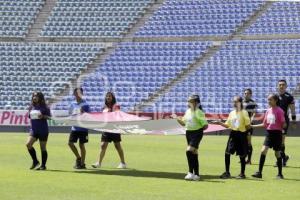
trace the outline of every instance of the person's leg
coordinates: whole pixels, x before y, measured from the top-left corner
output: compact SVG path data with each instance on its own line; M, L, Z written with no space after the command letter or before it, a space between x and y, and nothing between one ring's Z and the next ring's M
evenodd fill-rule
M40 141L40 146L41 152L42 162L41 167L44 167L45 169L47 161L48 157L47 148L46 149L47 141Z
M228 173L230 173L230 156L232 156L228 153L225 153L225 169L226 173L230 174Z
M286 166L286 162L287 162L289 158L285 153L285 148L286 150L285 145L286 136L284 133L282 136L281 154L281 157L283 165L284 166Z
M77 149L74 143L73 142L69 142L68 144L72 152L73 152L77 159L81 159L81 158Z
M120 158L122 164L125 164L124 151L123 150L120 142L115 142L114 145L117 151Z
M33 161L33 163L31 167L29 168L31 169L35 168L39 163L38 158L37 160L36 152L33 146L33 145L36 141L36 138L35 138L31 136L29 136L26 143L26 146L31 157Z
M263 146L261 152L260 160L259 165L259 172L262 173L264 164L265 162L266 157L269 147L267 146Z
M249 164L251 164L252 153L253 151L252 141L251 130L250 131L248 137L247 135L248 147L247 162Z
M247 158L244 156L240 156L241 171L241 175L245 175L246 161L245 159Z
M107 142L101 142L100 149L101 149L100 152L98 163L100 165L101 165L105 155L107 148L109 143Z
M198 153L197 149L193 149L195 150L192 152L193 154L194 159L193 157L194 164L194 174L198 176L199 176L199 164Z
M277 159L278 174L280 176L282 176L282 163L281 152L279 151L275 151L275 156Z
M80 150L81 154L81 165L84 166L85 166L86 151L85 144L83 143L79 143Z

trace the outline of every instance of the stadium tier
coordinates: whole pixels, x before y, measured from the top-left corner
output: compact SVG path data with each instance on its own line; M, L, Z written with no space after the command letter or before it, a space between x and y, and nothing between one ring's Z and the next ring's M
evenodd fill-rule
M114 53L96 70L98 74L93 74L84 81L83 86L85 91L85 95L88 101L93 105L91 110L100 110L103 105L104 92L111 89L115 91L118 98L118 102L122 105L122 109L126 111L131 109L144 98L146 98L165 84L171 79L175 77L198 57L201 56L212 43L210 42L138 42L136 43L121 43ZM74 98L70 96L65 98L61 104L56 105L56 109L68 109L69 103Z
M108 1L101 0L96 1L84 0L58 0L58 1L52 12L41 33L42 36L49 37L111 37L115 38L122 37L122 34L126 33L129 28L145 13L145 10L154 0L130 0L122 1L118 0Z
M252 88L253 92L253 98L258 102L260 111L262 111L267 108L267 103L266 99L268 94L272 92L276 92L277 81L281 79L286 79L289 85L290 90L294 89L300 81L300 40L270 40L266 41L260 40L255 41L232 41L225 44L219 52L218 52L194 73L189 76L183 81L177 84L171 91L167 93L157 101L153 107L149 107L145 110L151 112L160 107L165 112L177 111L175 112L183 112L187 105L186 101L188 96L194 93L201 95L203 106L208 113L229 113L232 106L232 97L235 95L242 95L245 88ZM297 112L300 112L299 106L297 106Z
M42 0L20 1L18 0L0 0L0 11L1 15L0 20L0 37L19 37L24 38L28 32L30 26L33 22L35 19L37 14L44 4L45 2L46 1Z
M263 1L235 0L227 0L223 1L217 0L209 0L205 1L193 0L184 0L180 1L174 0L167 0L161 8L157 10L144 27L141 28L139 32L136 33L136 36L141 37L184 36L227 36L234 32L238 26L239 26L252 15L254 11L258 10L263 3Z
M47 98L49 97L56 91L63 88L71 79L80 74L80 71L85 68L88 63L105 47L101 45L69 44L59 44L37 43L28 44L20 43L0 43L0 74L0 95L1 99L0 104L0 109L26 109L30 101L30 94L36 90L40 90L44 92Z
M276 2L267 10L268 11L262 15L257 21L257 22L252 25L248 30L246 30L245 34L249 35L266 34L299 34L300 32L300 3L298 2Z

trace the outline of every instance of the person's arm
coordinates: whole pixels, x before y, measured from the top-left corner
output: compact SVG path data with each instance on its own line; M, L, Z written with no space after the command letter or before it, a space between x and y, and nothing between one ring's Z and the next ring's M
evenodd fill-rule
M46 120L51 119L51 112L49 108L44 108L46 109L42 109L40 110L41 114L39 115L39 119L48 119Z
M208 123L206 119L205 114L203 111L199 111L201 112L197 112L200 114L197 116L199 122L201 125L204 131L205 130L208 128Z
M229 126L227 122L223 123L222 121L212 121L211 124L219 125L224 127L225 128L229 128Z
M250 125L250 127L255 128L257 128L264 127L264 123L260 123L262 124Z
M290 112L291 110L292 121L295 126L296 124L296 110L294 102L293 104L290 104L289 106Z
M245 122L245 127L247 130L251 128L251 120L247 111L244 110L242 111Z
M184 118L179 116L177 117L176 118L177 122L182 126L185 126Z

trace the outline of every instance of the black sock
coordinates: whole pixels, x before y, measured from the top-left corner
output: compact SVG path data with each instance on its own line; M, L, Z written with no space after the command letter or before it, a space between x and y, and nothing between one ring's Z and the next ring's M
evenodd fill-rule
M194 174L199 176L199 165L198 154L193 154L193 158L194 166L193 164L194 168Z
M225 162L226 172L229 173L230 171L229 172L230 164L230 154L225 154Z
M38 162L35 149L33 147L30 149L28 149L28 151L33 161L34 162Z
M192 155L193 157L192 152L188 151L186 151L187 160L188 162L189 172L192 173L193 173L193 160Z
M42 158L42 166L46 166L47 158L48 158L48 154L46 150L45 150L41 152Z
M266 156L267 155L261 154L260 159L259 168L259 172L262 173L263 167L265 162Z
M281 149L281 159L285 159L286 158L285 149L285 144L282 144Z
M278 171L278 175L282 175L282 158L280 157L278 158L277 159L277 163Z
M247 157L248 161L252 161L251 160L253 149L252 145L249 145L248 148L248 159Z
M240 157L241 169L241 174L245 174L245 170L246 164L245 157Z

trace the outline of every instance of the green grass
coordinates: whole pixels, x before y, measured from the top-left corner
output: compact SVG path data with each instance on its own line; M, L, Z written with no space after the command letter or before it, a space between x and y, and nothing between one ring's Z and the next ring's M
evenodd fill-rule
M174 200L207 199L215 200L230 199L270 199L274 200L291 199L300 199L300 138L287 138L287 151L291 157L288 167L283 170L286 180L276 180L277 169L273 167L275 160L273 151L269 152L264 170L264 176L262 180L256 180L249 177L258 169L259 151L264 138L255 136L253 140L254 146L254 164L246 167L247 180L221 180L217 177L224 171L224 152L227 136L205 136L200 147L200 169L203 180L199 182L186 182L183 178L187 170L185 154L185 138L181 136L123 136L123 145L129 169L125 170L118 170L114 168L118 165L118 158L114 146L110 145L101 170L95 170L91 169L79 171L73 170L74 158L67 145L68 134L50 134L48 146L49 158L47 166L49 170L41 172L28 170L31 161L25 147L26 134L12 134L0 133L0 200L33 200L37 199L48 200L89 200L94 199L117 200L144 200L148 199L163 200L170 199ZM95 161L98 152L100 135L90 135L90 142L87 146L87 162L88 166ZM232 156L231 171L232 175L237 175L239 171L238 157ZM39 150L38 145L34 147Z

